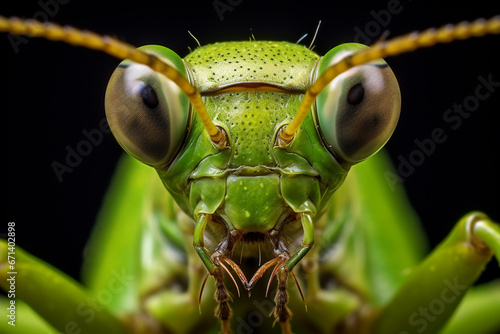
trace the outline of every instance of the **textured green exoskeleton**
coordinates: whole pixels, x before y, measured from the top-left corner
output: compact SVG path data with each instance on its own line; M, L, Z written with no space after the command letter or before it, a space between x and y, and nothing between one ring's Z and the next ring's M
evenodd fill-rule
M315 85L339 63L356 64L355 55L371 50L361 44L342 44L321 57L304 46L285 42L249 41L218 43L197 48L184 59L162 46L146 46L138 49L173 68L199 92L207 114L218 133L212 134L201 116L197 116L183 85L147 66L124 59L112 75L106 93L106 117L118 142L134 159L123 157L113 181L88 250L84 274L86 289L47 264L19 250L17 283L30 289L19 289L22 311L37 321L36 326L20 321L21 330L43 333L81 329L83 333L212 333L253 333L417 333L456 333L456 328L481 334L500 329L500 321L492 313L500 311L500 290L497 282L467 296L475 310L465 307L444 327L493 254L500 257L500 228L482 213L472 212L459 221L447 239L424 260L419 223L400 186L392 190L381 175L392 168L384 152L377 153L392 135L399 117L401 101L397 80L386 62L379 58L342 72L317 92L309 113L292 134L286 132ZM422 306L440 310L431 321L421 312ZM465 319L479 316L482 324L469 328ZM0 270L1 285L5 289L7 269L4 265ZM252 296L240 296L241 285ZM1 243L2 261L8 245ZM53 306L46 307L46 299L53 300ZM2 323L2 331L11 330Z

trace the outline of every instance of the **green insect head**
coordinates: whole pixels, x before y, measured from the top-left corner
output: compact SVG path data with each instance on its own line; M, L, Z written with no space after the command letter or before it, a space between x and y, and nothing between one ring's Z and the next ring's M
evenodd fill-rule
M345 178L351 166L376 153L386 142L394 131L400 113L400 94L397 80L387 64L381 59L351 68L338 76L320 92L312 105L307 106L308 113L289 139L283 132L296 116L307 92L321 75L334 64L367 46L357 44L342 44L321 57L302 45L284 42L249 41L219 43L197 48L183 60L169 49L157 46L147 46L140 49L158 57L173 67L199 91L207 115L224 139L214 140L195 113L184 93L166 77L141 64L126 60L121 63L111 77L106 94L106 112L109 124L120 145L130 154L143 162L156 168L167 189L184 212L193 219L195 225L194 246L212 275L223 259L238 273L245 288L249 290L268 267L275 264L275 271L284 264L290 272L314 243L313 221L325 210L329 199ZM252 280L248 281L237 265L230 258L235 249L247 256L240 244L260 242L271 250L268 264L257 270ZM286 240L299 240L302 233L302 243L298 245ZM247 247L245 252L254 252L253 247Z

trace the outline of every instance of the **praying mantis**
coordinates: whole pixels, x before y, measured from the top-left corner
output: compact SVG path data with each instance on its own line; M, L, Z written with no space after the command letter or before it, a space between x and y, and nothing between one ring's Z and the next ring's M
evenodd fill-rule
M476 85L473 85L472 88L472 90L473 92ZM465 98L469 95L466 95L462 98ZM421 140L426 138L424 137L419 139L421 139ZM411 180L411 177L408 177L409 180ZM443 113L445 110L446 109L443 109ZM94 128L98 128L97 126ZM71 175L70 173L68 176ZM462 101L457 101L460 102Z

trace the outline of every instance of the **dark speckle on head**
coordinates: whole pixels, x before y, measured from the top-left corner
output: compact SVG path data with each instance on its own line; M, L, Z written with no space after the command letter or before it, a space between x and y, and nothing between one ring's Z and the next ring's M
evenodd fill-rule
M225 42L208 45L198 48L188 55L185 60L191 68L201 94L215 91L220 87L242 82L263 82L293 90L304 90L308 87L310 79L309 75L313 70L319 56L312 51L301 45L284 42L260 41L244 41L240 42ZM221 57L221 50L224 50L224 57ZM219 59L217 63L211 57Z

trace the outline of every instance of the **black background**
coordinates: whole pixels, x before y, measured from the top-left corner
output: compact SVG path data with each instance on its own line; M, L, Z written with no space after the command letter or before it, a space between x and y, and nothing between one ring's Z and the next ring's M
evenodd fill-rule
M97 129L104 116L103 102L106 84L118 61L102 53L32 38L15 51L4 33L0 36L1 186L0 233L5 233L8 220L17 223L17 244L73 276L78 277L84 247L121 150L110 134L70 173L63 175L63 182L59 182L51 166L52 161L64 162L67 144L73 148L84 138L82 130ZM403 105L400 123L387 146L396 164L400 155L407 158L416 148L413 140L429 138L433 129L440 127L444 129L448 137L404 182L410 197L424 223L432 247L444 238L458 219L466 212L476 209L486 212L500 222L499 198L500 142L499 134L500 88L494 93L455 131L442 118L445 111L474 93L480 75L486 78L491 74L494 81L500 82L500 35L444 45L388 59L400 83ZM222 21L214 8L213 1L191 2L186 1L176 2L164 1L162 6L147 0L130 3L119 1L104 2L72 0L52 12L52 21L115 36L134 45L159 44L169 47L183 57L188 53L188 46L195 49L196 43L186 31L191 31L202 45L218 41L248 40L252 32L258 40L279 40L296 41L305 33L310 33L303 43L308 45L320 19L322 24L315 43L317 52L323 54L336 45L355 40L356 28L372 35L370 42L375 42L386 29L394 36L429 27L500 14L500 8L491 1L475 1L469 2L400 0L401 12L390 16L383 29L372 13L385 10L391 1L345 2L306 1L302 2L233 0L232 11L224 12ZM37 1L11 1L0 5L0 15L31 18L43 9ZM500 277L498 267L495 261L482 280L493 276Z

